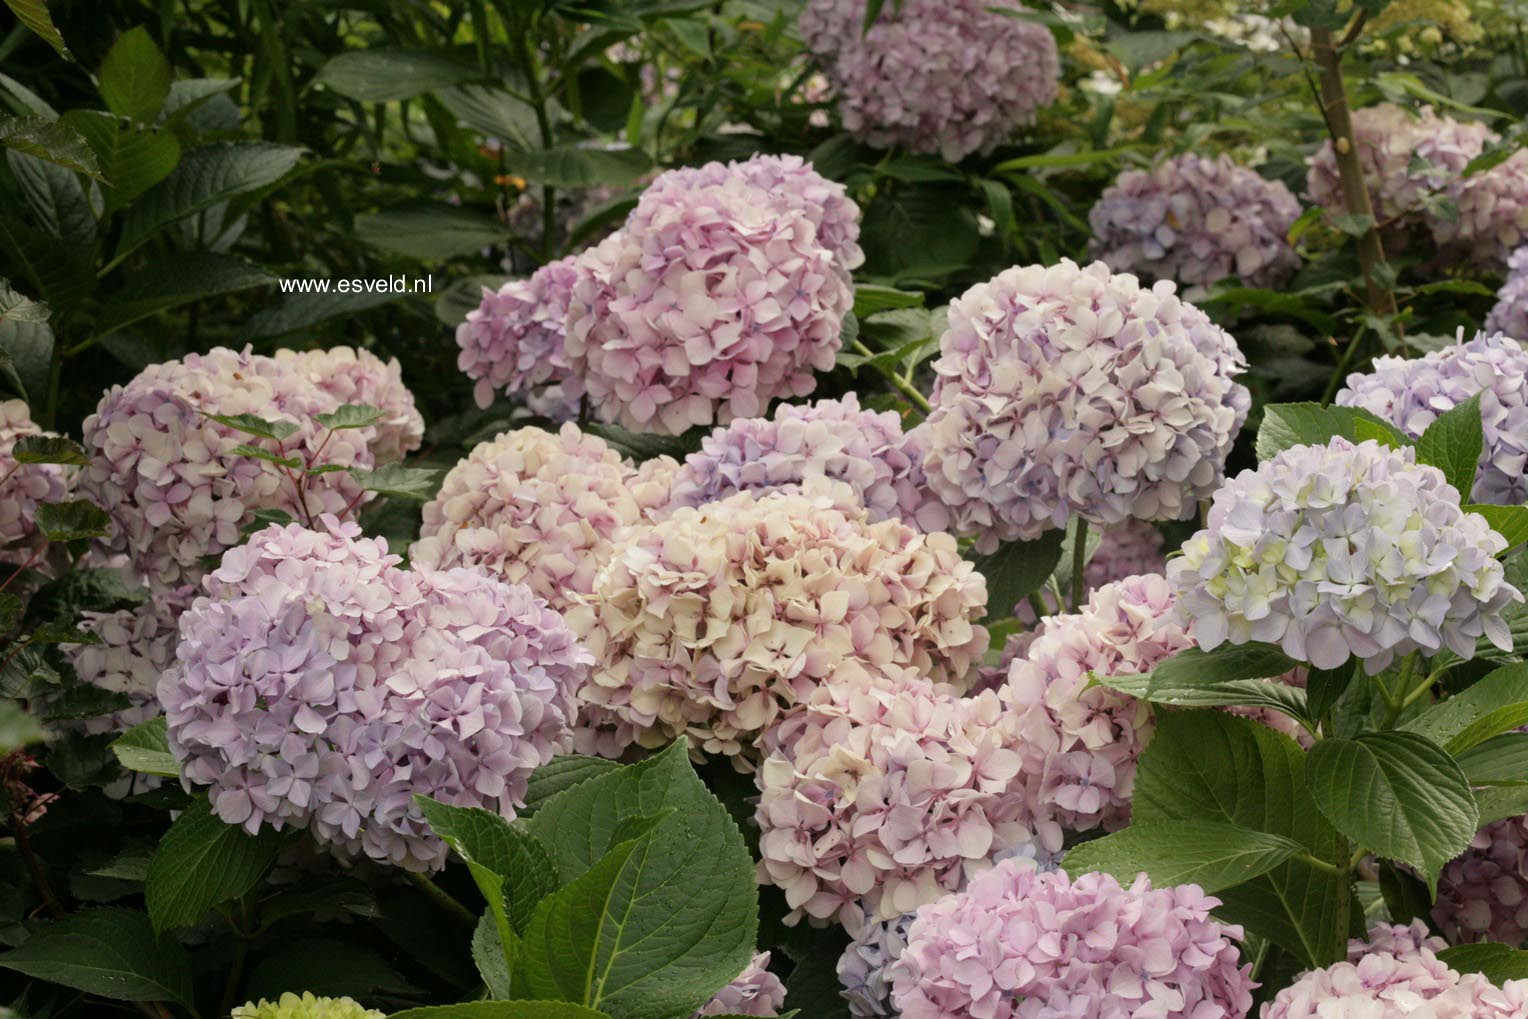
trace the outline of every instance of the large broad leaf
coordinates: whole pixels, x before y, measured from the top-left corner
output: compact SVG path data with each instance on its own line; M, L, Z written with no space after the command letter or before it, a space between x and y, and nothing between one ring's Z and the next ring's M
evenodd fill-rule
M165 128L146 128L133 125L107 113L75 109L65 114L61 120L85 138L96 155L108 185L103 191L108 209L121 208L165 177L174 169L182 150L174 134Z
M38 530L50 541L70 541L107 536L110 520L105 512L87 500L73 500L68 502L39 504L35 513L35 522Z
M1460 973L1479 973L1498 986L1510 981L1528 979L1528 952L1498 943L1481 943L1451 947L1438 953L1438 958L1452 969Z
M252 999L264 998L276 1000L285 992L301 993L308 990L319 996L348 996L362 1001L381 995L421 998L421 993L381 952L353 936L343 940L336 938L303 938L281 941L277 947L267 952L251 972L243 993Z
M1462 508L1467 512L1474 513L1484 517L1493 529L1503 536L1507 543L1507 549L1511 550L1528 540L1528 506L1501 506L1485 504L1467 504Z
M13 151L25 154L69 170L84 173L97 179L101 179L101 165L96 153L83 136L66 124L40 117L2 117L0 121L0 144Z
M1479 393L1436 418L1416 442L1417 461L1440 468L1447 480L1459 493L1463 500L1469 497L1483 446L1483 429Z
M178 765L168 745L166 720L162 715L139 724L127 730L113 742L112 749L122 766L132 771L177 779L180 773Z
M606 1013L565 1002L547 1001L476 1001L450 1005L414 1008L392 1014L388 1019L611 1019Z
M1220 712L1166 712L1158 718L1157 733L1139 761L1133 804L1133 822L1144 825L1170 821L1219 822L1290 838L1319 860L1333 859L1338 837L1317 809L1304 778L1305 753L1292 739L1252 720ZM1261 876L1222 891L1220 914L1298 955L1308 965L1325 965L1338 956L1342 942L1336 935L1337 880L1335 875L1292 859Z
M1287 837L1253 830L1221 822L1170 821L1133 825L1123 830L1079 845L1067 854L1065 866L1074 873L1097 871L1108 872L1126 884L1144 871L1157 886L1195 884L1211 894L1259 877L1304 851L1304 846Z
M435 96L449 112L467 126L521 149L530 149L539 131L534 107L499 88L482 85L464 85L437 91Z
M494 917L502 939L509 941L508 931L522 932L538 902L560 886L557 866L543 845L521 826L483 808L453 806L418 795L415 800L432 830L444 840L467 864Z
M179 255L157 261L143 271L135 275L117 292L106 299L96 326L97 335L102 335L115 331L149 316L193 301L270 284L276 279L263 268L234 255L209 253Z
M1355 844L1415 867L1433 890L1441 867L1467 849L1478 827L1479 814L1466 778L1455 761L1440 746L1414 732L1392 731L1364 735L1351 739L1327 739L1317 744L1309 754L1308 775L1312 793L1324 816Z
M1064 536L1063 530L1057 529L1045 533L1032 541L1003 543L994 553L975 557L974 564L987 581L987 616L996 619L1010 617L1019 601L1041 588L1060 560Z
M253 888L273 863L288 837L265 826L254 836L214 815L206 798L200 798L179 816L160 842L150 862L145 889L146 904L155 929L161 932L197 924L212 907L239 897Z
M0 247L5 249L16 266L22 269L36 294L55 312L72 309L89 297L97 283L95 272L89 259L91 253L50 234L30 228L17 219L0 216ZM5 323L15 326L29 325L44 328L43 323L21 321L8 317Z
M1249 707L1275 710L1298 722L1309 730L1315 730L1315 722L1307 708L1305 691L1275 680L1261 679L1237 679L1221 681L1205 681L1189 686L1176 686L1158 683L1152 675L1129 674L1118 676L1093 676L1098 684L1148 702L1176 707Z
M141 122L151 122L159 111L169 93L172 76L170 66L146 29L140 25L120 35L104 58L99 75L100 92L109 109L117 115Z
M1452 755L1457 755L1495 736L1528 725L1528 664L1517 664L1499 668L1459 693L1453 695L1403 724L1401 728L1419 733L1441 746Z
M40 37L62 56L73 59L48 10L49 0L5 0L6 4L16 16L18 21Z
M476 79L481 76L481 71L471 56L387 48L377 48L342 53L325 62L314 81L346 97L364 102L385 102L404 99Z
M277 182L295 166L305 149L260 141L218 143L194 149L186 153L171 174L141 197L127 213L117 249L119 255L134 249L159 229L224 201L262 189Z
M41 742L46 738L47 734L39 721L31 716L16 701L0 700L0 756L7 755L20 748Z
M664 1019L693 1011L746 967L752 956L757 924L757 894L750 855L738 827L692 769L682 740L644 762L590 778L549 799L526 824L554 854L567 887L539 904L522 942L517 971L521 987L536 996L577 1000L622 1019ZM646 836L629 841L632 827L662 817Z
M306 329L321 322L362 311L401 299L404 295L397 292L372 291L357 293L295 293L284 296L279 304L258 313L245 322L238 332L238 338L242 341L271 337Z
M115 1000L134 1001L169 1000L192 1006L193 991L190 967L183 949L171 939L157 936L146 914L133 910L112 908L87 911L38 927L21 946L0 956L0 966L39 979Z
M50 327L45 323L18 322L0 318L0 372L18 390L18 394L31 400L44 400L48 391L54 336Z
M504 225L491 216L439 203L412 203L356 218L355 233L364 242L389 251L426 261L437 261L475 253L485 247L503 243L507 235Z
M43 302L35 301L13 289L5 280L0 279L0 320L31 324L45 323L52 317L52 310Z
M650 158L640 149L591 149L565 147L546 150L516 152L507 155L508 169L534 182L558 187L587 188L602 185L623 185L631 183L653 167Z
M1268 405L1256 437L1256 455L1260 461L1267 461L1290 447L1301 445L1326 445L1333 436L1342 436L1354 442L1375 439L1397 448L1409 445L1410 441L1394 426L1365 410L1340 406L1324 407L1314 403L1288 403Z
M497 920L492 911L486 911L480 918L474 932L471 947L473 962L489 993L492 998L507 999L512 997L512 952L518 950L518 937L512 941L514 948L506 949Z
M621 767L618 763L604 758L581 755L558 756L536 770L530 778L525 798L527 811L533 811L552 797L589 779Z
M1494 786L1518 786L1528 788L1528 732L1510 732L1493 737L1456 755L1456 759L1471 787Z

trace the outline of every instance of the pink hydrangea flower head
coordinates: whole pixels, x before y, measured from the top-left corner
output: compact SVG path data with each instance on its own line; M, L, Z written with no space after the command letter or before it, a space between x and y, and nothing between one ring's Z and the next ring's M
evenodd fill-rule
M200 593L195 585L188 584L158 594L146 605L106 612L86 612L78 625L81 630L95 634L100 643L64 645L63 650L81 680L109 691L126 695L133 703L128 709L86 723L86 731L107 731L124 729L161 713L155 690L162 674L173 665L179 637L178 619Z
M1513 251L1528 242L1528 151L1518 151L1501 164L1469 177L1460 177L1449 190L1457 214L1451 218L1433 217L1430 221L1434 238L1440 245L1456 245L1466 253L1471 261L1497 265L1505 264Z
M863 31L866 0L811 0L799 16L796 30L830 81L844 127L855 137L877 147L902 146L916 152L938 153L953 163L974 152L987 152L1036 120L1039 111L1057 99L1060 70L1059 54L1053 37L1046 27L993 9L1022 7L1012 0L905 0L898 9L888 5L867 33Z
M816 386L813 372L831 369L840 344L842 324L852 305L852 288L804 209L784 208L765 199L758 188L733 175L725 183L689 188L661 187L642 196L628 226L579 257L565 340L572 375L562 384L569 395L585 397L596 416L638 431L677 434L694 427L760 415L772 399L804 396Z
M1501 611L1523 596L1506 581L1496 556L1507 544L1480 516L1462 511L1458 494L1437 468L1416 464L1414 448L1395 450L1371 440L1356 444L1338 436L1324 446L1296 446L1237 476L1215 493L1206 528L1195 534L1167 567L1182 619L1201 648L1258 641L1277 644L1294 660L1327 670L1357 657L1371 675L1383 670L1395 656L1418 650L1430 655L1445 647L1470 659L1481 636L1507 650L1512 641Z
M1436 901L1432 911L1433 920L1453 944L1489 941L1518 946L1528 939L1528 816L1501 820L1479 830L1467 851L1445 866L1439 878Z
M1470 501L1509 505L1528 503L1528 352L1523 343L1500 333L1479 333L1471 341L1458 343L1413 359L1390 356L1377 357L1370 372L1351 374L1336 397L1337 404L1365 409L1388 421L1413 438L1418 438L1437 417L1474 396L1480 394L1484 446Z
M367 445L377 463L397 462L422 444L425 426L411 393L403 383L401 366L396 358L384 361L365 348L338 347L305 351L277 350L275 359L300 373L310 385L332 397L337 405L362 405L378 408L385 415L371 428Z
M909 932L908 944L895 970L892 996L904 1019L1047 1019L1066 1015L1096 1019L1137 1016L1158 1019L1242 1019L1252 1007L1251 966L1240 963L1241 927L1218 923L1209 913L1221 903L1194 884L1153 889L1144 874L1126 888L1108 874L1086 873L1073 880L1063 871L1041 872L1032 861L1013 859L974 879L966 890L921 909Z
M496 292L485 287L479 307L469 312L455 332L460 351L458 366L474 383L474 398L479 407L490 407L497 393L522 398L540 396L544 403L547 388L559 386L568 377L569 365L564 345L569 303L572 294L576 255L540 267L529 279L507 281Z
M704 1006L693 1014L692 1019L721 1015L766 1017L776 1017L785 1004L786 989L782 981L767 969L772 954L766 951L757 953L741 974L719 992Z
M1380 923L1372 927L1364 939L1350 939L1348 943L1348 961L1356 962L1370 952L1388 952L1401 957L1415 955L1425 950L1435 953L1448 947L1447 941L1430 933L1426 925L1421 920L1414 920L1408 925Z
M1206 287L1234 274L1250 287L1277 287L1298 269L1298 258L1286 236L1300 213L1299 203L1282 182L1268 180L1249 168L1238 165L1225 155L1212 159L1189 153L1159 162L1153 168L1124 170L1093 206L1089 216L1094 238L1090 251L1117 272L1135 272L1144 278L1172 280L1186 287Z
M66 501L69 497L72 481L66 467L54 464L18 464L13 455L14 443L25 436L45 434L31 419L28 405L22 400L0 401L0 562L16 566L27 563L46 541L36 529L35 516L38 503ZM39 560L33 563L33 569L47 565Z
M476 566L510 583L524 584L558 610L565 610L577 595L588 595L619 531L643 520L644 506L633 483L637 472L600 438L582 432L570 422L553 434L534 427L521 428L480 444L448 473L437 496L424 506L420 539L410 550L411 562L428 567ZM661 489L648 497L661 498Z
M205 592L180 619L180 644L156 691L167 716L169 743L187 786L207 786L214 814L253 833L263 826L307 828L318 843L347 858L365 857L418 871L437 869L446 861L446 846L430 832L412 798L417 794L513 816L532 770L570 747L577 692L590 660L560 616L522 585L505 584L473 569L403 571L383 540L362 538L358 526L324 516L322 532L272 525L230 551L204 581Z
M371 355L317 354L268 357L220 348L147 368L125 386L112 387L84 423L83 436L92 458L78 480L83 494L105 509L112 519L112 535L97 544L104 555L124 554L155 592L168 591L201 578L204 560L240 543L242 530L259 510L280 510L298 518L353 509L371 498L346 470L331 471L308 478L306 506L298 506L296 485L280 466L238 452L239 446L255 445L278 454L343 467L372 468L381 453L390 456L418 441L414 425L389 425L394 418L407 418L408 393L389 383L396 366L385 366ZM373 426L329 432L314 417L332 411L357 396L375 400L390 415ZM250 416L295 424L298 428L279 443L258 439L209 418L208 414ZM324 356L336 362L320 370L311 366Z
M1179 299L1168 281L1145 289L1133 275L1112 273L1102 261L1083 267L1065 259L1055 266L1014 267L972 288L950 305L949 328L941 338L925 457L926 476L961 532L978 534L978 549L990 552L1000 541L1032 539L1077 515L1107 527L1132 519L1180 519L1222 482L1226 456L1251 404L1248 391L1234 380L1246 364L1234 340L1198 309Z
M1528 342L1528 244L1511 253L1508 260L1508 276L1497 296L1497 301L1488 315L1484 328L1486 333L1502 333L1521 342Z
M1149 704L1091 682L1090 673L1106 676L1142 673L1194 643L1174 617L1172 593L1164 577L1144 574L1103 586L1093 593L1081 613L1046 617L1024 654L1012 662L998 694L1014 727L1023 764L1017 783L1025 805L1024 817L1051 852L1061 849L1062 831L1116 830L1128 823L1137 760L1155 727Z
M807 405L780 404L771 418L741 418L707 436L700 451L689 456L674 478L671 507L704 505L742 491L760 492L798 486L808 478L823 477L849 484L874 520L897 518L924 531L945 530L948 514L928 489L922 468L922 448L903 433L897 413L862 410L853 393L838 400L823 400Z
M854 933L867 921L884 921L915 910L964 885L970 875L988 866L992 852L1031 841L1031 832L1019 821L1024 807L1015 782L1023 763L994 693L961 699L953 688L923 680L915 670L899 667L875 669L847 663L764 737L769 753L755 776L762 795L754 816L760 831L760 878L781 888L793 912L789 919L837 920Z
M1439 116L1427 105L1414 112L1389 102L1354 110L1352 120L1359 159L1377 220L1400 226L1423 217L1425 197L1446 194L1468 164L1496 137L1484 124ZM1336 214L1347 213L1332 143L1328 139L1308 160L1307 184L1310 200Z
M567 615L599 662L583 694L586 703L618 721L618 731L598 749L605 754L634 742L653 748L687 732L697 752L730 756L743 768L755 757L754 743L782 714L855 661L870 668L913 666L939 679L961 680L987 647L987 632L974 621L985 611L985 581L960 555L954 539L943 533L923 534L895 519L872 523L848 485L813 478L798 492L743 493L697 508L682 508L655 525L627 530L587 597Z

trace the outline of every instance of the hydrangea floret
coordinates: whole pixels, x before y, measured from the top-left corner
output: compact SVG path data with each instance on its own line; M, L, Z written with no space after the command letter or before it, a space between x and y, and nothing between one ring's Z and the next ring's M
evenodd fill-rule
M508 280L496 290L483 287L481 304L467 314L455 333L459 348L458 368L474 382L474 400L481 409L490 406L499 392L513 397L546 399L547 389L561 386L570 371L564 343L576 256L570 256L542 267L527 279Z
M710 1016L732 1016L775 1017L785 1005L786 991L784 983L768 969L771 952L757 952L747 967L704 1006L693 1014L692 1019L703 1019Z

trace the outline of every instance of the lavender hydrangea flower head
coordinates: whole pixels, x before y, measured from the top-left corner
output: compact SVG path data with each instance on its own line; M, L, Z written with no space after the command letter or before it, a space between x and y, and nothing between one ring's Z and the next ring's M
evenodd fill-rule
M1023 762L1001 719L1002 707L994 693L961 699L952 688L927 682L912 669L845 666L764 737L769 752L756 776L762 795L754 816L760 830L760 878L784 890L792 922L804 915L816 921L837 920L854 933L867 921L884 921L915 910L964 885L970 875L988 866L992 852L1031 841L1031 833L1019 820L1024 805L1014 785Z
M371 498L346 470L331 471L309 477L305 507L298 505L294 482L275 464L237 452L240 445L263 442L209 418L209 413L284 420L299 427L278 444L265 441L265 449L341 467L369 468L385 457L417 444L421 429L414 426L407 392L391 385L395 364L376 377L371 366L383 364L367 354L316 371L312 355L275 358L220 348L147 368L126 385L109 390L82 429L92 460L78 479L83 494L104 508L112 518L113 534L99 543L103 555L125 554L154 591L167 591L200 578L204 558L236 545L257 510L283 510L295 517L352 510ZM314 415L335 411L344 400L317 383L322 380L344 394L377 398L388 416L372 426L332 432L317 423Z
M629 745L660 746L687 732L695 749L748 766L757 738L791 707L856 661L870 668L912 666L938 679L961 680L986 648L987 632L975 622L986 606L985 583L946 533L923 534L895 519L872 523L848 485L810 478L800 492L741 493L697 509L682 507L662 522L628 530L587 596L567 616L599 662L582 694L586 705L620 722L601 754Z
M481 806L512 818L534 769L570 746L578 686L590 660L559 615L527 589L469 569L402 571L382 540L361 538L358 526L324 516L322 532L272 525L224 555L220 566L204 579L206 593L181 618L176 661L158 683L171 746L187 786L207 786L215 815L252 833L264 826L308 828L318 843L347 858L365 857L418 871L439 868L447 856L445 844L430 832L412 798L417 793L457 805Z
M413 396L402 381L402 368L396 357L385 362L365 348L338 347L303 351L277 350L274 355L275 360L299 373L309 385L333 398L335 405L364 405L380 409L384 416L371 427L367 445L377 463L396 462L421 445L425 431L423 417L416 408Z
M1421 217L1427 196L1446 194L1470 161L1480 155L1495 136L1484 124L1439 116L1427 105L1414 113L1394 104L1384 103L1352 111L1352 120L1359 159L1377 220L1400 227ZM1307 185L1311 201L1337 214L1347 213L1333 146L1328 139L1308 160Z
M920 910L894 975L893 998L904 1019L1036 1019L1047 1016L1153 1016L1162 1019L1242 1019L1252 1007L1251 965L1240 964L1241 927L1218 923L1209 913L1221 903L1193 884L1154 889L1143 874L1127 888L1107 874L1088 873L1071 880L1064 871L1040 872L1030 860L1005 861L972 881L968 888Z
M427 567L477 566L510 583L523 584L560 611L593 589L596 573L610 557L613 541L621 530L640 522L649 507L641 498L666 499L662 486L636 484L637 472L599 437L586 434L569 422L555 434L533 427L518 429L478 445L448 473L437 496L423 507L421 537L410 549L411 562Z
M384 1019L384 1012L366 1008L349 997L318 997L309 992L304 992L300 995L286 991L275 1002L264 999L235 1007L229 1019Z
M931 487L949 508L957 530L978 535L978 550L991 551L1000 541L1032 539L1077 515L1107 527L1132 519L1180 519L1220 484L1230 446L1251 405L1248 391L1233 380L1246 364L1234 340L1198 309L1179 299L1168 281L1146 289L1130 274L1112 274L1102 261L1083 267L1064 259L1055 266L1014 267L973 288L952 303L935 370L937 377L928 425L925 468Z
M1135 272L1145 278L1171 280L1187 287L1206 287L1233 274L1250 287L1277 287L1298 269L1298 258L1286 236L1300 213L1299 203L1282 182L1267 179L1223 155L1213 160L1190 153L1160 162L1148 170L1126 170L1103 193L1088 215L1094 235L1091 252L1117 272Z
M704 1006L693 1014L692 1019L721 1015L766 1017L776 1017L786 1001L786 989L782 981L767 969L772 954L766 951L757 953L743 972L719 992Z
M1506 650L1512 642L1501 610L1523 596L1506 581L1495 555L1507 546L1480 516L1461 511L1458 494L1437 468L1416 464L1414 449L1394 450L1371 440L1356 444L1338 436L1325 446L1296 446L1241 474L1215 493L1206 524L1168 565L1168 574L1190 635L1205 649L1256 641L1279 644L1289 657L1322 669L1336 668L1356 656L1371 675L1383 670L1395 656L1418 650L1430 655L1446 647L1468 660L1482 635Z
M939 153L953 163L974 152L987 152L1036 120L1038 112L1057 98L1060 72L1059 54L1053 36L1044 26L999 12L993 7L1022 9L1010 0L905 0L898 9L885 8L868 32L863 32L866 0L810 0L798 19L797 32L830 80L845 129L855 137L877 147L903 146L915 152Z
M521 399L543 393L549 387L560 386L570 372L564 344L569 303L572 294L576 255L540 267L529 279L507 281L496 292L485 287L479 307L469 312L456 331L456 340L461 349L457 365L474 383L474 398L479 407L490 407L498 391Z
M1489 941L1518 946L1528 939L1528 816L1504 819L1479 830L1467 851L1444 867L1431 917L1453 944Z
M813 372L831 369L841 341L841 326L852 305L852 289L805 209L778 207L740 177L730 176L725 183L689 188L661 187L642 196L628 226L578 258L565 340L571 374L562 384L569 395L587 397L592 411L603 420L637 430L677 434L690 427L760 415L771 399L805 396L816 386Z
M1457 214L1452 217L1433 217L1430 222L1434 238L1441 245L1457 245L1468 253L1470 260L1490 264L1505 264L1515 249L1528 242L1528 151L1518 151L1501 164L1469 177L1461 177L1449 190Z
M0 401L0 562L18 566L33 560L33 568L43 565L32 558L47 542L36 529L35 514L39 503L64 501L70 496L71 480L64 466L53 464L20 464L14 459L13 450L17 441L26 436L45 434L32 421L27 404L20 400Z
M87 721L85 731L108 731L126 728L161 713L155 690L161 676L174 662L179 636L178 619L199 594L197 587L189 584L156 594L150 605L107 612L84 612L79 628L96 636L100 643L64 645L63 649L80 680L109 691L126 695L132 702L132 706L103 719Z
M1414 920L1408 925L1380 923L1371 928L1364 939L1348 939L1348 961L1355 962L1371 952L1387 952L1400 956L1417 955L1424 949L1435 953L1448 947L1448 941L1431 934L1426 925L1420 920Z
M1528 503L1528 352L1524 343L1501 334L1478 333L1474 338L1412 360L1391 356L1377 357L1370 372L1351 374L1336 398L1337 404L1365 409L1388 421L1413 438L1418 438L1437 417L1479 393L1480 397L1484 446L1470 501L1509 505Z
M1528 244L1511 253L1508 260L1508 276L1497 296L1497 301L1488 315L1484 328L1486 333L1503 333L1522 342L1528 342Z
M742 491L760 492L798 486L809 477L823 477L849 484L874 520L897 518L924 531L945 530L948 515L929 490L922 469L922 447L903 433L897 413L861 410L857 397L852 393L838 400L823 400L807 405L780 404L771 419L755 418L738 419L704 439L700 451L690 455L674 477L670 507L703 505Z

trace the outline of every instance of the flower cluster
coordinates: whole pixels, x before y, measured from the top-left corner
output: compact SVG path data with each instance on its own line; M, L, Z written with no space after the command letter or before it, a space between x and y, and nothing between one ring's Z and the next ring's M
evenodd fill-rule
M1485 331L1489 333L1502 333L1528 343L1528 244L1511 253L1507 262L1508 276L1497 296L1497 300L1485 322Z
M1023 766L1015 784L1024 801L1025 817L1048 850L1060 850L1063 831L1116 830L1128 822L1137 760L1154 727L1149 704L1091 682L1090 673L1111 676L1145 672L1193 643L1173 617L1173 597L1164 577L1146 574L1110 584L1095 591L1081 613L1048 617L1022 657L1013 661L998 694L1016 731Z
M396 376L398 366L346 350L270 357L218 348L147 368L126 385L112 388L84 424L84 438L92 459L79 478L82 491L111 515L114 533L102 543L105 554L123 553L156 591L169 590L201 577L204 558L234 546L257 510L281 510L306 520L308 514L341 513L370 497L346 470L334 470L306 478L306 497L300 504L296 484L281 467L238 451L246 444L332 466L365 468L419 444L423 425ZM354 398L374 399L387 416L369 427L329 432L313 416L333 411ZM258 439L211 419L211 414L286 420L298 428L279 443Z
M1471 160L1480 155L1494 134L1483 124L1437 116L1430 106L1415 113L1395 104L1385 103L1353 111L1352 120L1359 159L1377 220L1397 226L1421 218L1428 198L1445 195ZM1333 145L1328 139L1308 160L1307 186L1312 200L1334 213L1347 213Z
M1147 290L1130 274L1113 275L1102 261L1083 267L1065 259L1055 266L1016 267L970 289L950 306L948 331L943 334L924 458L929 484L949 509L958 530L979 535L978 549L990 552L1000 540L1031 539L1079 514L1097 525L1182 517L1222 482L1226 454L1251 405L1248 391L1233 380L1245 363L1233 339L1199 310L1176 297L1172 283L1162 282Z
M1466 852L1445 866L1439 878L1437 896L1431 916L1452 943L1461 944L1485 940L1516 946L1528 939L1528 816L1501 820L1480 830Z
M1437 417L1474 396L1480 394L1484 447L1472 492L1466 493L1468 501L1510 505L1528 502L1528 390L1528 352L1523 343L1501 334L1480 333L1472 340L1412 359L1390 356L1377 357L1370 372L1351 374L1335 399L1338 404L1365 409L1391 422L1412 438L1418 438Z
M854 932L866 921L884 921L915 910L964 885L971 873L986 867L992 852L1029 841L1031 833L1019 821L1023 805L1014 783L1023 762L1001 720L1002 706L992 692L966 699L903 668L866 669L850 663L765 736L769 751L756 776L762 795L754 816L760 830L760 876L783 890L793 918L835 919Z
M31 420L27 404L19 399L0 402L0 562L18 566L28 562L46 542L36 529L35 516L38 503L63 501L68 498L71 485L65 467L52 464L18 464L13 455L14 444L24 436L44 434Z
M893 998L904 1019L1038 1019L1043 1016L1151 1016L1163 1019L1242 1019L1252 1006L1251 967L1239 965L1240 927L1219 924L1209 913L1221 903L1194 885L1153 889L1144 874L1127 888L1106 874L1087 873L1072 881L1064 871L1040 872L1030 860L1005 861L972 881L968 889L922 909L909 931L907 947L894 971Z
M844 199L835 205L824 181L818 194L802 186L803 178L777 167L772 171L781 181L777 196L757 185L743 163L720 174L701 167L693 186L671 184L661 176L643 196L624 228L578 258L564 343L571 374L562 385L567 395L585 397L598 417L636 430L678 433L691 427L760 414L773 398L804 396L816 386L812 372L832 368L844 318L853 304L846 266L828 243L845 244Z
M384 1012L366 1008L350 998L317 997L310 992L299 994L285 992L277 1001L261 1000L234 1007L229 1019L384 1019Z
M904 146L916 152L939 153L952 163L974 152L987 152L1022 128L1035 123L1038 112L1057 98L1060 70L1059 55L1053 36L1045 27L992 8L1023 9L1011 0L906 0L898 7L884 9L868 32L863 31L867 0L810 0L798 19L798 33L824 70L833 87L844 127L857 138L879 147Z
M1437 468L1416 464L1414 449L1394 450L1371 440L1356 444L1338 436L1325 446L1295 446L1235 478L1215 493L1206 525L1184 545L1183 555L1169 562L1167 571L1191 635L1205 649L1254 641L1279 644L1290 658L1327 670L1358 657L1371 675L1384 669L1394 657L1418 649L1430 654L1447 647L1463 658L1471 658L1482 635L1506 650L1512 642L1501 610L1523 596L1503 579L1503 566L1494 558L1507 544L1480 516L1461 511L1459 496Z
M363 856L417 871L440 867L447 847L430 832L412 798L417 794L514 816L532 770L569 747L576 689L590 660L560 617L524 586L504 584L472 569L402 571L382 540L361 538L359 527L325 516L322 532L272 525L228 553L204 581L207 594L181 616L177 660L157 685L168 722L168 739L187 785L207 786L216 815L253 833L263 825L308 827L318 842L349 858Z
M1458 245L1473 261L1500 264L1506 262L1514 250L1528 242L1528 151L1518 151L1502 163L1488 170L1458 180L1449 190L1456 211L1456 215L1435 217L1430 224L1434 238L1440 245Z
M79 628L96 636L99 643L66 645L64 649L80 680L106 690L127 695L132 705L107 719L87 722L87 730L124 728L161 713L155 693L161 675L173 664L179 638L178 619L199 594L195 585L187 584L155 594L153 605L145 608L130 608L107 612L85 612Z
M455 332L460 351L458 366L474 383L474 398L479 407L490 407L498 391L523 398L544 395L548 388L561 385L568 375L569 367L564 346L568 309L574 283L576 255L541 267L528 279L507 281L496 292L485 287L479 307L469 312Z
M747 755L756 739L785 709L805 701L817 686L856 661L870 667L913 666L940 679L959 680L987 648L987 632L975 622L986 606L985 583L946 533L923 534L897 520L870 522L848 485L811 478L801 492L741 493L697 509L683 508L653 526L631 529L596 578L593 592L567 615L599 663L583 692L584 701L610 713L622 723L615 743L665 744L683 732L706 754Z
M420 539L410 549L411 562L429 568L475 565L510 583L523 584L560 611L593 589L595 575L608 559L614 539L622 529L637 523L667 493L662 485L635 485L637 472L600 438L585 434L569 422L555 434L533 427L520 428L478 445L448 473L437 496L424 506ZM646 468L649 476L665 464Z
M704 1006L693 1014L692 1019L702 1019L709 1016L738 1016L775 1017L785 1004L786 989L782 981L767 969L772 953L765 951L756 954L744 971L719 992Z
M674 477L670 507L700 506L742 491L761 492L799 486L808 478L823 477L849 484L874 520L897 518L924 531L945 530L948 515L928 490L922 467L922 451L916 435L904 434L897 413L862 410L853 393L839 400L824 400L808 405L780 404L772 419L741 418L707 436L700 451L690 455Z
M1172 280L1189 287L1205 287L1234 274L1250 287L1277 287L1298 269L1298 258L1286 236L1300 213L1299 203L1282 182L1271 181L1223 156L1213 160L1190 153L1160 162L1148 170L1128 170L1122 173L1093 206L1089 218L1094 235L1091 251L1117 272L1134 272L1148 278Z

